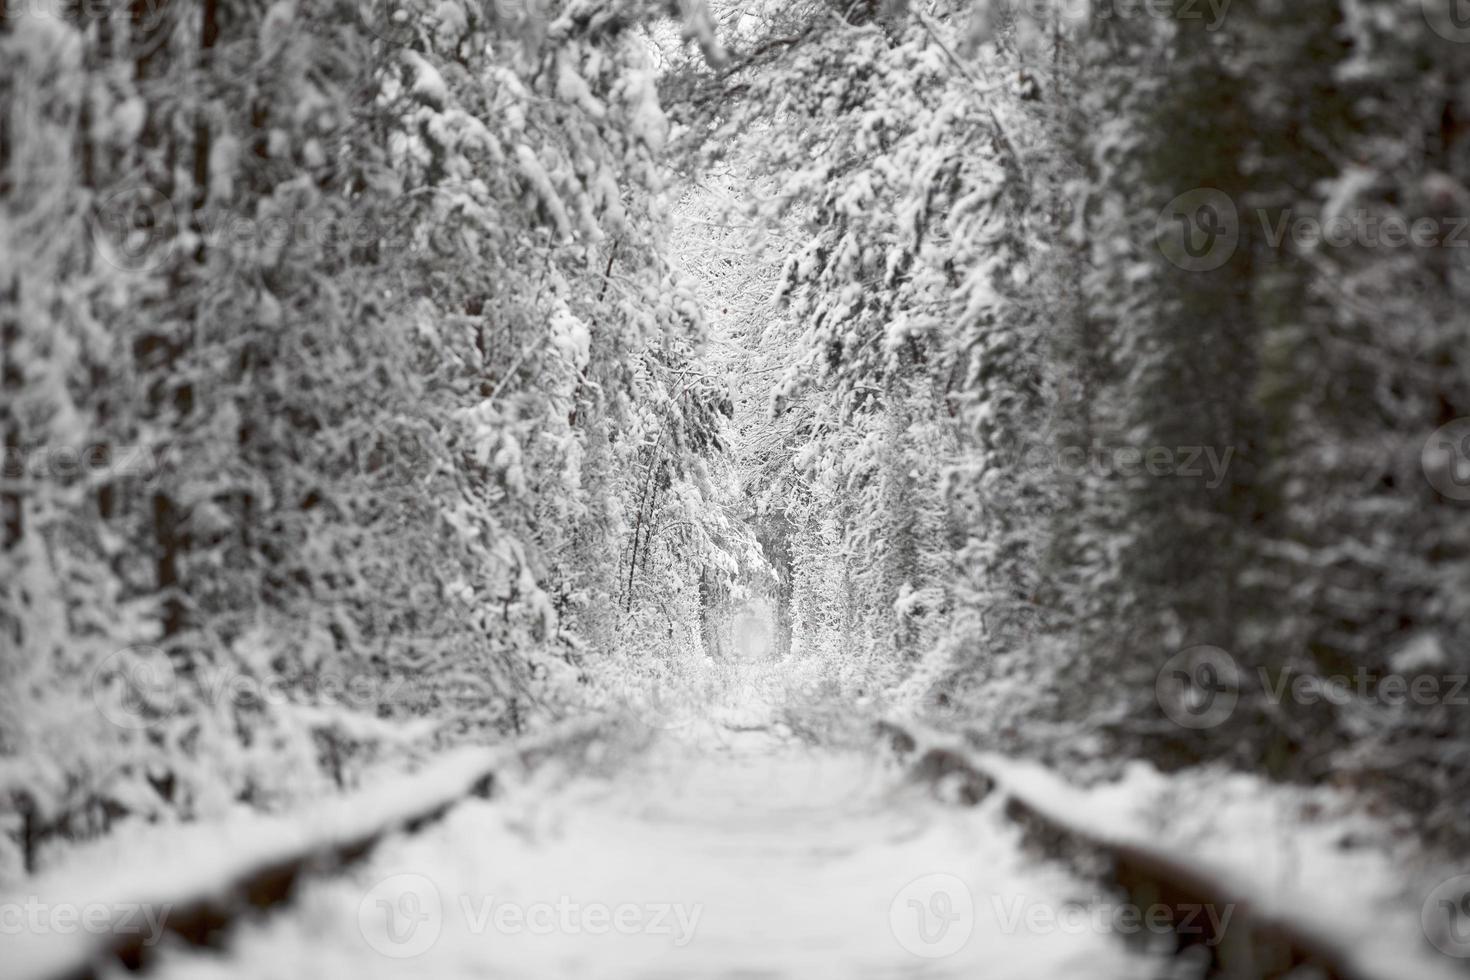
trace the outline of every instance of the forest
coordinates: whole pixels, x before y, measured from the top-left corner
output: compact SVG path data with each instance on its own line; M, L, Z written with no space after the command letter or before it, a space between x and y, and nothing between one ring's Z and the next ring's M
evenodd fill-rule
M1133 960L1112 935L989 948L934 974L924 909L950 914L951 892L911 894L921 940L812 951L724 937L720 902L744 912L764 901L711 870L704 884L649 878L650 898L708 906L660 956L607 959L588 929L555 929L556 959L421 961L435 976L1461 976L1470 957L1470 16L1458 0L0 0L0 900L440 773L446 759L532 742L594 719L604 748L556 750L506 802L446 816L440 851L521 850L520 838L468 827L495 807L556 802L587 838L691 849L688 862L763 820L803 842L807 821L867 855L886 832L855 821L880 798L892 819L926 817L925 855L897 866L960 881L973 918L991 906L940 834L991 784L1127 865L1111 802L1139 802L1141 836L1173 847L1168 864L1222 868L1232 905L1277 908L1295 958ZM245 976L273 949L282 974L367 975L303 932L249 939L227 960L174 949L177 976ZM664 842L618 807L691 795L730 825ZM1003 806L982 801L986 869L1032 875ZM911 747L932 793L895 802L875 730ZM552 856L516 863L530 895L577 898ZM333 878L297 909L359 908Z

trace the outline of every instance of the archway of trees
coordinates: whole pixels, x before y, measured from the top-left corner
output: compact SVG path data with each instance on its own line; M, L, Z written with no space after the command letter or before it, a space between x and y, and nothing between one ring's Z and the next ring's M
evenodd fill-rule
M5 868L35 867L49 843L105 832L117 819L194 819L355 785L367 767L617 704L628 684L705 674L732 655L740 612L770 609L770 656L822 676L821 698L966 721L996 747L1105 769L1137 757L1176 767L1214 759L1275 778L1340 781L1410 814L1427 835L1464 840L1470 716L1447 696L1384 705L1385 679L1444 682L1466 669L1470 552L1463 477L1470 191L1470 47L1416 4L1381 1L1149 5L969 0L656 3L651 0L60 2L0 2L0 438L0 798ZM1235 706L1217 725L1178 724L1170 703L1226 686ZM1354 229L1429 228L1414 244L1309 234L1342 218ZM1360 677L1350 698L1280 698L1283 683Z

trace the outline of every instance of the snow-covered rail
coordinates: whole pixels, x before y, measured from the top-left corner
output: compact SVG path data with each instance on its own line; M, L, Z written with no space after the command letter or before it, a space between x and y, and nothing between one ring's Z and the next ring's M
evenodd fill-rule
M976 750L961 736L939 732L909 719L880 721L876 728L916 778L931 782L948 781L958 798L973 805L994 792L1002 794L1005 811L1045 853L1099 867L1109 884L1125 892L1134 907L1166 908L1182 947L1193 944L1209 962L1210 975L1241 980L1266 980L1307 975L1335 980L1402 980L1407 956L1424 979L1461 976L1434 958L1418 958L1371 922L1344 922L1325 911L1329 903L1252 887L1249 876L1207 860L1181 846L1160 841L1145 828L1100 811L1092 798L1043 767ZM1231 910L1230 916L1200 915L1200 909Z
M69 929L32 930L7 946L4 975L21 980L88 980L114 974L119 965L136 972L161 953L160 938L197 947L218 948L236 923L287 906L302 879L354 865L392 834L413 833L440 819L458 803L473 796L490 797L498 778L508 770L531 767L551 756L568 757L598 741L615 727L614 720L598 717L570 721L539 735L501 746L460 749L405 778L331 801L305 815L261 819L226 827L198 825L171 836L170 860L160 863L156 857L124 864L101 878L92 873L44 883L29 900L49 910L69 908L79 920Z

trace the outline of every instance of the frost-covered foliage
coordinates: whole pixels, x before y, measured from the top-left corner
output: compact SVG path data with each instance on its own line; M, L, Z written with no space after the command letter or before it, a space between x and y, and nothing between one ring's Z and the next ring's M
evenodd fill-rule
M432 717L431 736L496 738L574 702L624 615L653 616L666 591L647 587L648 556L681 551L684 569L732 571L716 553L735 535L705 515L705 465L726 410L719 390L690 380L704 325L695 300L665 260L659 156L668 135L643 26L664 15L658 4L618 0L506 8L461 2L384 4L207 1L199 4L24 4L0 18L0 196L0 359L4 365L0 565L0 812L7 813L5 867L31 862L47 838L95 833L119 817L196 817L239 802L267 808L319 786L346 785L374 754L423 731L397 722ZM690 34L719 56L692 7Z
M1466 550L1461 487L1466 417L1465 221L1470 220L1470 49L1452 23L1411 3L1231 4L1219 18L1185 6L976 2L747 4L713 8L731 54L725 68L676 64L663 84L678 143L706 167L759 175L772 185L746 195L743 216L780 230L768 259L783 266L755 357L790 363L744 461L752 510L779 509L778 542L794 648L903 665L907 691L932 710L955 711L999 741L1040 751L1149 756L1173 766L1216 757L1268 774L1369 786L1445 832L1470 831L1452 805L1470 776L1463 696ZM1229 654L1239 704L1216 726L1179 726L1161 710L1160 671L1177 653L1205 643ZM1346 698L1282 696L1300 679L1348 678ZM1375 236L1393 225L1428 227L1435 243L1394 245ZM1383 684L1432 683L1435 696L1391 702L1378 695ZM1311 222L1347 221L1350 242L1310 235ZM1240 220L1228 228L1179 226L1228 211ZM1221 230L1226 246L1215 263L1203 252Z
M1178 763L1215 755L1273 774L1319 780L1330 776L1392 797L1439 832L1470 832L1455 804L1470 779L1464 709L1452 689L1466 672L1464 504L1438 467L1463 456L1440 428L1467 414L1465 249L1452 246L1470 216L1469 51L1435 29L1435 14L1399 3L1234 4L1224 21L1094 18L1076 44L1074 145L1088 168L1076 238L1086 250L1085 316L1068 320L1067 363L1078 382L1062 413L1073 427L1108 445L1212 452L1227 465L1195 475L1092 474L1068 493L1061 549L1079 587L1064 594L1080 637L1071 705L1098 709L1112 744ZM1154 679L1164 658L1195 643L1221 646L1239 666L1240 704L1223 724L1198 731L1148 724ZM1215 205L1234 210L1239 225L1216 252L1179 250L1178 220L1202 223ZM1282 683L1338 677L1344 697L1281 697ZM1431 244L1394 243L1393 224L1427 228ZM1398 699L1391 685L1414 685L1434 694Z
M1470 780L1470 732L1453 677L1466 674L1467 249L1470 190L1470 43L1418 5L1376 0L1201 5L887 0L659 4L649 0L574 0L517 6L457 0L0 5L0 387L1 795L20 864L49 836L88 834L122 815L186 817L351 782L397 744L501 736L623 691L631 678L685 678L718 689L741 610L773 609L772 651L794 675L824 678L824 701L956 715L1006 747L1188 764L1215 757L1269 774L1370 786L1445 832L1470 833L1454 803ZM1238 706L1207 727L1170 721L1160 668L1202 643L1229 657ZM1282 697L1282 684L1339 674L1356 679L1345 701ZM1379 683L1438 679L1438 699L1383 706ZM1373 238L1386 222L1429 226L1437 243L1400 248ZM1350 241L1299 235L1303 220L1348 223Z
M1010 91L1012 79L987 79L983 65L958 53L972 39L969 20L952 11L839 9L812 4L780 9L720 76L695 66L669 87L686 86L688 139L710 160L730 156L753 172L780 174L769 194L749 203L750 215L784 223L796 237L775 287L782 310L762 340L790 363L773 396L772 443L782 448L759 459L758 506L781 506L792 556L791 601L796 643L928 662L919 676L938 681L956 662L985 660L1036 618L1037 518L1047 507L1045 490L1014 462L1041 428L1047 379L1035 292L1050 260L1036 252L1032 225L1049 219L1055 173L1026 162L1020 148L1043 137L1048 122Z
M779 657L791 652L789 598L790 556L782 547L785 540L787 487L782 469L770 461L783 458L778 436L768 424L768 392L786 367L785 350L764 340L769 322L769 299L777 273L765 254L774 239L770 228L744 214L739 202L747 193L770 193L770 181L761 181L747 170L701 171L687 186L674 214L673 252L681 270L694 283L709 324L709 345L700 363L711 379L727 384L732 415L726 434L729 452L710 462L723 504L745 541L745 551L731 553L739 559L738 574L722 582L711 575L702 581L701 626L706 653L722 662L734 653L729 628L737 612L774 592L776 627L771 651ZM766 480L775 481L758 501L752 489Z

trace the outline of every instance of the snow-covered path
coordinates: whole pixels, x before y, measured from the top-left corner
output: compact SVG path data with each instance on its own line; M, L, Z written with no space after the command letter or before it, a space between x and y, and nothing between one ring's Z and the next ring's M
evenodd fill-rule
M616 768L616 779L588 773L571 777L547 770L491 801L470 801L424 832L390 841L350 874L309 883L291 910L237 932L226 955L182 951L164 957L164 977L275 977L572 978L983 977L999 979L1069 976L1138 978L1158 971L1078 909L1096 890L1022 854L1016 830L993 810L943 806L868 755L803 748L752 732L718 745L694 744L669 735Z

